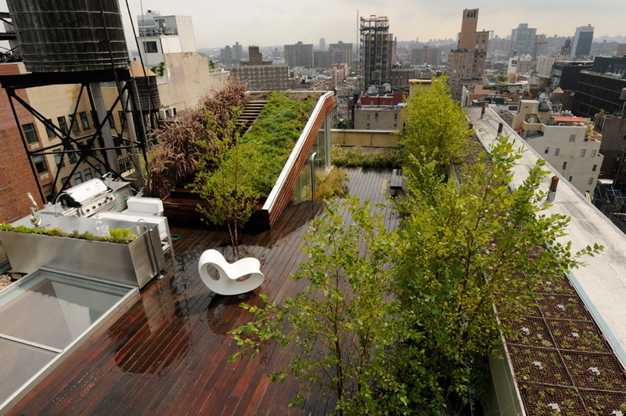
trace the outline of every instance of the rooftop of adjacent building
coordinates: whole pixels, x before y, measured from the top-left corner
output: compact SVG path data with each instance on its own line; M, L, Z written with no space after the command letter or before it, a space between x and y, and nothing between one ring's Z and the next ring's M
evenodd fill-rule
M582 299L585 305L601 329L622 364L626 366L626 310L623 306L622 299L626 298L626 235L613 224L607 217L589 202L586 197L571 184L555 169L548 165L549 175L561 178L554 204L547 210L547 214L556 213L570 217L571 221L567 228L567 235L562 239L572 241L572 250L579 250L589 244L597 243L604 246L604 251L595 257L586 259L585 263L581 268L571 271L568 276L570 281ZM480 108L470 110L470 116L485 147L489 148L494 141L499 123L503 123L505 132L514 142L515 146L523 151L522 157L514 170L511 186L518 187L527 176L529 171L541 157L535 150L494 112L488 109L484 119L480 119Z

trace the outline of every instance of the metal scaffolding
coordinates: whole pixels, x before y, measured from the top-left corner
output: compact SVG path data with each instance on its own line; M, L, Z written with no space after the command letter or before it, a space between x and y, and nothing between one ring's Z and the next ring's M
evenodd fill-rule
M374 85L380 86L385 83L391 83L391 70L393 62L393 55L394 43L393 36L389 31L389 19L385 16L360 17L360 61L361 73L364 88Z
M88 165L97 171L111 172L117 178L124 179L119 169L116 152L127 148L132 155L135 169L135 181L142 185L142 168L138 153L139 150L147 169L146 140L142 122L134 124L134 119L142 117L140 113L136 113L138 97L135 82L128 69L107 70L70 72L30 73L0 77L0 84L6 91L14 118L33 174L37 181L39 193L43 201L47 201L47 196L43 191L33 159L37 157L52 155L56 156L56 172L52 185L50 197L53 201L57 195L70 186L71 179L80 166ZM80 88L71 117L70 124L67 129L63 129L55 124L18 94L19 90L49 85L63 85L65 84L79 84ZM32 150L24 132L15 105L19 105L45 126L46 130L52 133L60 142L44 147ZM79 105L85 92L88 98L95 131L81 137L74 137L72 133L78 120ZM118 85L118 94L108 108L98 101L97 93L101 83L114 82ZM113 122L113 114L119 104L125 116L122 120L122 130L113 141L109 124ZM60 173L70 155L79 156L70 173L63 181L61 188L57 191ZM128 138L123 135L124 130L128 133Z

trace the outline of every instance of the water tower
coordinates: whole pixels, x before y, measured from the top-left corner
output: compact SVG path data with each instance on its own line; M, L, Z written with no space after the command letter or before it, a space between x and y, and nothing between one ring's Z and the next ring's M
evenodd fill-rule
M52 185L52 198L70 186L70 181L80 165L87 164L98 171L111 172L114 176L121 177L117 152L124 148L131 153L135 168L135 180L142 185L139 155L143 156L146 163L145 134L136 85L129 69L129 59L118 0L6 0L17 39L17 47L28 73L0 77L0 83L7 93L12 111L35 177L39 178L32 159L38 156L55 155L57 172ZM56 125L16 92L22 89L61 84L76 84L80 86L69 127L64 129ZM59 139L59 143L32 150L27 142L16 111L16 106L21 106ZM79 122L77 115L80 102L87 99L89 103L95 132L79 137L74 132L74 124ZM110 124L113 119L113 113L120 108L125 116L122 120L126 135L119 133L115 139ZM56 183L60 183L59 172L72 155L77 161L59 189ZM107 107L103 95L103 85L115 85L117 95ZM41 196L45 201L46 197L39 185Z

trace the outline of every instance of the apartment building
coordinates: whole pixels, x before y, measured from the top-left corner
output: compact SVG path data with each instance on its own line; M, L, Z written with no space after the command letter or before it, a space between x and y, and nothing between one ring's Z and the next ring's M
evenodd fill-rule
M290 67L293 68L297 67L312 68L314 63L313 60L313 44L305 44L300 41L295 44L284 45L284 55L286 64Z
M192 16L176 16L172 15L164 16L160 15L158 11L148 10L145 15L138 16L139 43L140 49L145 65L151 68L156 67L164 63L166 54L171 53L192 52L196 51L195 37L193 29Z
M0 155L0 190L2 194L0 201L0 223L12 222L28 214L31 203L27 195L29 193L34 197L37 203L41 204L37 183L33 175L19 131L12 113L7 95L1 90L0 95L0 134L3 146ZM20 106L16 106L16 112L23 124L27 126L27 137L32 146L39 141L34 136L34 117ZM0 75L13 75L25 72L24 64L20 63L6 63L0 65ZM47 166L45 161L37 161L37 169L44 172ZM21 90L18 95L28 102L28 97Z
M601 135L594 131L592 123L589 119L574 116L570 113L561 113L553 112L549 102L540 102L536 100L522 100L519 111L514 118L512 127L548 162L583 194L593 195L597 183L604 157L600 152L601 142Z
M353 65L353 43L345 43L340 41L336 43L331 43L328 48L330 55L331 65L346 64L350 67L354 66Z

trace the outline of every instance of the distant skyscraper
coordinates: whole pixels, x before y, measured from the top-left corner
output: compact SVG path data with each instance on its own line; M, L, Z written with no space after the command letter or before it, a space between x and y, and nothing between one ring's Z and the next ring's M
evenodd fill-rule
M313 44L304 44L300 41L295 44L289 45L284 45L284 51L285 61L289 67L302 67L309 68L313 67Z
M248 64L251 65L262 65L263 63L263 59L262 55L258 46L249 46L248 51L249 49L249 59Z
M360 69L363 80L363 87L367 88L372 85L381 85L385 83L391 83L391 72L394 56L394 40L393 36L389 31L389 19L385 16L372 16L365 18L360 18Z
M489 31L483 31L477 32L477 26L479 9L464 9L463 14L462 27L459 37L457 48L449 52L448 59L448 75L450 87L452 94L455 99L460 100L462 95L463 86L482 81L489 41Z
M220 54L220 59L222 64L227 67L232 65L232 59L233 61L232 54L232 50L231 46L228 45L224 47L226 48L221 49Z
M353 43L343 43L341 40L337 43L331 43L329 46L330 59L332 65L339 64L346 64L351 67L353 64Z
M578 27L571 48L570 57L574 58L579 57L590 56L594 33L594 28L590 25L586 26Z
M238 43L240 42L236 42L234 46L232 47L233 53L233 60L235 64L239 64L241 60L243 60L244 57L243 52L243 46Z
M511 41L511 56L529 55L534 56L536 55L536 28L529 28L527 23L521 23L517 28L512 30Z
M319 50L324 51L326 50L326 42L325 38L320 38L319 43Z

